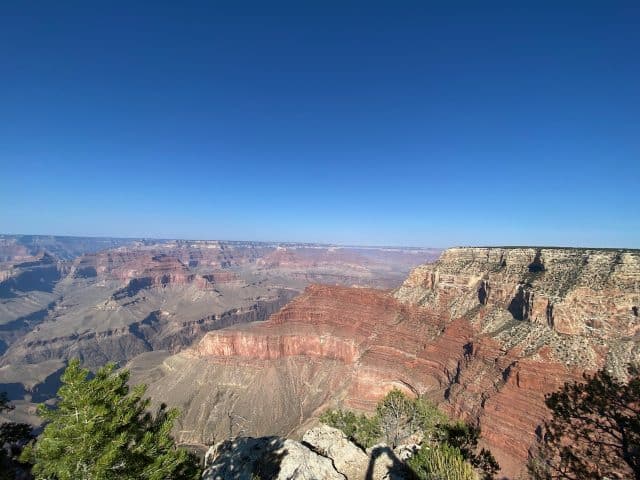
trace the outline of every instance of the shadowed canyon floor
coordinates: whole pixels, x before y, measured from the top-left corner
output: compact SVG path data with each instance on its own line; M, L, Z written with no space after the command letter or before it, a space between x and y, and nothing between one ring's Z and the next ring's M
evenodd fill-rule
M176 434L182 443L209 444L232 435L299 435L330 405L369 411L391 387L428 396L453 415L480 424L485 442L501 463L503 475L514 477L522 474L530 446L536 441L537 429L545 417L544 395L571 379L603 366L623 377L627 363L640 361L640 323L637 312L640 301L640 255L639 251L532 248L460 248L447 250L437 262L417 267L395 292L338 286L312 285L268 320L209 332L196 345L175 355L159 352L141 355L130 362L134 382L150 383L150 396L184 409Z

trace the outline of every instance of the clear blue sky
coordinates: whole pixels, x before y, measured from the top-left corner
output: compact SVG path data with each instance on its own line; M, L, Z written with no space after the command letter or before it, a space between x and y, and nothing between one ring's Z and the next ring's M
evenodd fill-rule
M217 2L48 1L3 2L0 27L0 232L23 233L310 241L345 243L439 246L479 244L524 244L640 247L640 4L636 1L429 2L373 1Z

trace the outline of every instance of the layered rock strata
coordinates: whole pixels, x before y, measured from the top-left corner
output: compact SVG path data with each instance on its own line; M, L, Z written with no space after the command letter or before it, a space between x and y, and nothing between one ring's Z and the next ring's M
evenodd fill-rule
M603 366L623 377L627 364L640 360L638 310L640 275L639 251L517 248L459 248L446 251L438 262L418 267L394 294L377 290L313 285L266 322L208 333L196 347L166 359L150 373L138 371L137 380L151 382L151 396L159 395L186 410L178 437L188 443L206 442L233 434L289 434L310 423L328 405L370 411L389 389L397 387L412 395L425 395L440 404L445 411L481 426L485 443L501 463L505 476L521 475L539 426L547 414L543 396L568 381Z
M415 268L396 294L396 298L410 304L426 304L447 312L454 318L467 314L479 305L508 311L514 319L542 324L559 333L568 334L596 335L605 338L636 335L640 330L640 324L637 320L640 297L640 264L638 251L581 249L521 248L456 248L445 251L438 262Z
M336 247L310 244L210 241L134 240L0 235L0 391L7 391L17 408L9 414L30 415L35 391L55 393L48 385L54 385L50 363L78 357L91 369L110 361L125 363L136 356L158 350L174 353L200 339L205 332L237 324L264 320L298 294L312 281L362 286L397 287L411 268L434 256L434 250L424 249ZM261 260L279 252L287 252L288 261ZM29 382L23 374L26 368L31 372Z

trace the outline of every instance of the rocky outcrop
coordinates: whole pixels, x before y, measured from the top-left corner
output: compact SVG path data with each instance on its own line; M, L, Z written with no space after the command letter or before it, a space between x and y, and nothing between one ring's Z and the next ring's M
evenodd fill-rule
M186 411L180 436L187 442L202 442L223 411L244 418L243 428L247 434L288 434L313 421L324 408L335 405L371 412L378 400L393 386L413 395L424 395L439 403L446 412L482 426L485 446L489 447L502 465L504 475L514 476L521 472L545 416L544 395L567 382L604 365L617 375L624 375L627 363L640 360L639 321L634 309L639 302L640 252L634 251L519 248L459 248L446 251L438 262L418 267L394 294L376 290L314 285L264 323L207 334L196 347L168 359L154 377L149 392L165 393ZM207 420L195 426L195 419L206 415L199 402L210 398ZM198 393L191 390L186 379L197 379ZM214 435L225 435L219 428Z
M208 449L205 458L205 470L202 480L216 480L241 479L252 480L256 478L289 480L294 479L393 480L406 480L412 477L408 468L401 457L403 451L413 451L407 446L401 446L394 450L383 444L376 446L366 453L349 441L341 431L327 426L321 426L305 432L302 442L273 436L256 438L248 437L238 437L218 443Z
M56 284L66 273L66 269L64 263L60 262L55 258L47 253L43 253L35 257L30 257L25 261L5 266L1 278L4 278L0 282L0 299L9 299L17 297L25 292L36 291L50 293L52 292Z
M640 324L633 309L640 300L640 251L610 250L522 248L459 248L446 251L438 262L416 268L394 295L404 304L430 305L453 318L462 318L475 332L465 348L465 358L460 358L454 381L445 392L444 408L456 415L481 423L485 439L509 474L516 472L527 457L529 447L536 438L536 429L547 413L544 403L545 394L559 388L564 382L581 378L581 374L604 366L618 376L625 376L626 365L640 360L639 338Z
M517 320L544 324L558 333L596 335L601 338L632 336L640 332L640 324L636 313L640 297L640 255L639 251L547 248L456 248L447 250L437 262L416 268L395 294L397 299L410 304L427 304L447 313L453 318L467 314L479 305L502 311L506 310Z
M317 454L307 447L296 441L274 437L252 438L237 438L223 442L212 447L207 453L207 467L202 476L203 480L252 480L256 478L279 480L306 480L311 479L346 480L344 476L335 470L330 459Z
M444 322L433 312L432 322L425 322L426 310L404 305L383 291L312 285L306 289L305 293L291 302L266 322L244 328L227 329L207 334L193 349L185 352L185 356L200 358L211 366L233 363L251 365L260 362L301 358L346 365L349 383L342 401L348 406L365 410L373 408L381 396L392 387L399 387L411 393L449 385L450 370L455 370L456 360L452 358L451 352L463 352L463 346L472 335L472 328L459 321L443 331Z
M367 467L369 462L369 458L365 452L349 441L342 431L325 425L306 431L302 439L303 443L308 445L322 455L332 459L335 469L342 474L348 479L353 479L363 477L363 473L367 471Z

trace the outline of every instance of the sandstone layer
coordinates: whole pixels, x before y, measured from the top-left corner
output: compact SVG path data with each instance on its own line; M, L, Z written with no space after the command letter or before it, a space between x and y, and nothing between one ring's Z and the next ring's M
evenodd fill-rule
M546 414L543 395L586 372L603 366L623 377L627 363L639 361L640 255L639 251L517 248L459 248L446 251L439 261L416 268L393 294L384 291L333 286L312 286L265 322L208 333L195 347L166 358L151 369L133 361L134 380L151 383L150 395L180 406L186 412L177 435L185 443L206 443L235 435L291 434L312 423L328 405L370 411L389 389L397 387L411 394L424 395L439 403L444 410L481 426L485 443L501 463L504 475L511 477L521 474L538 429Z

